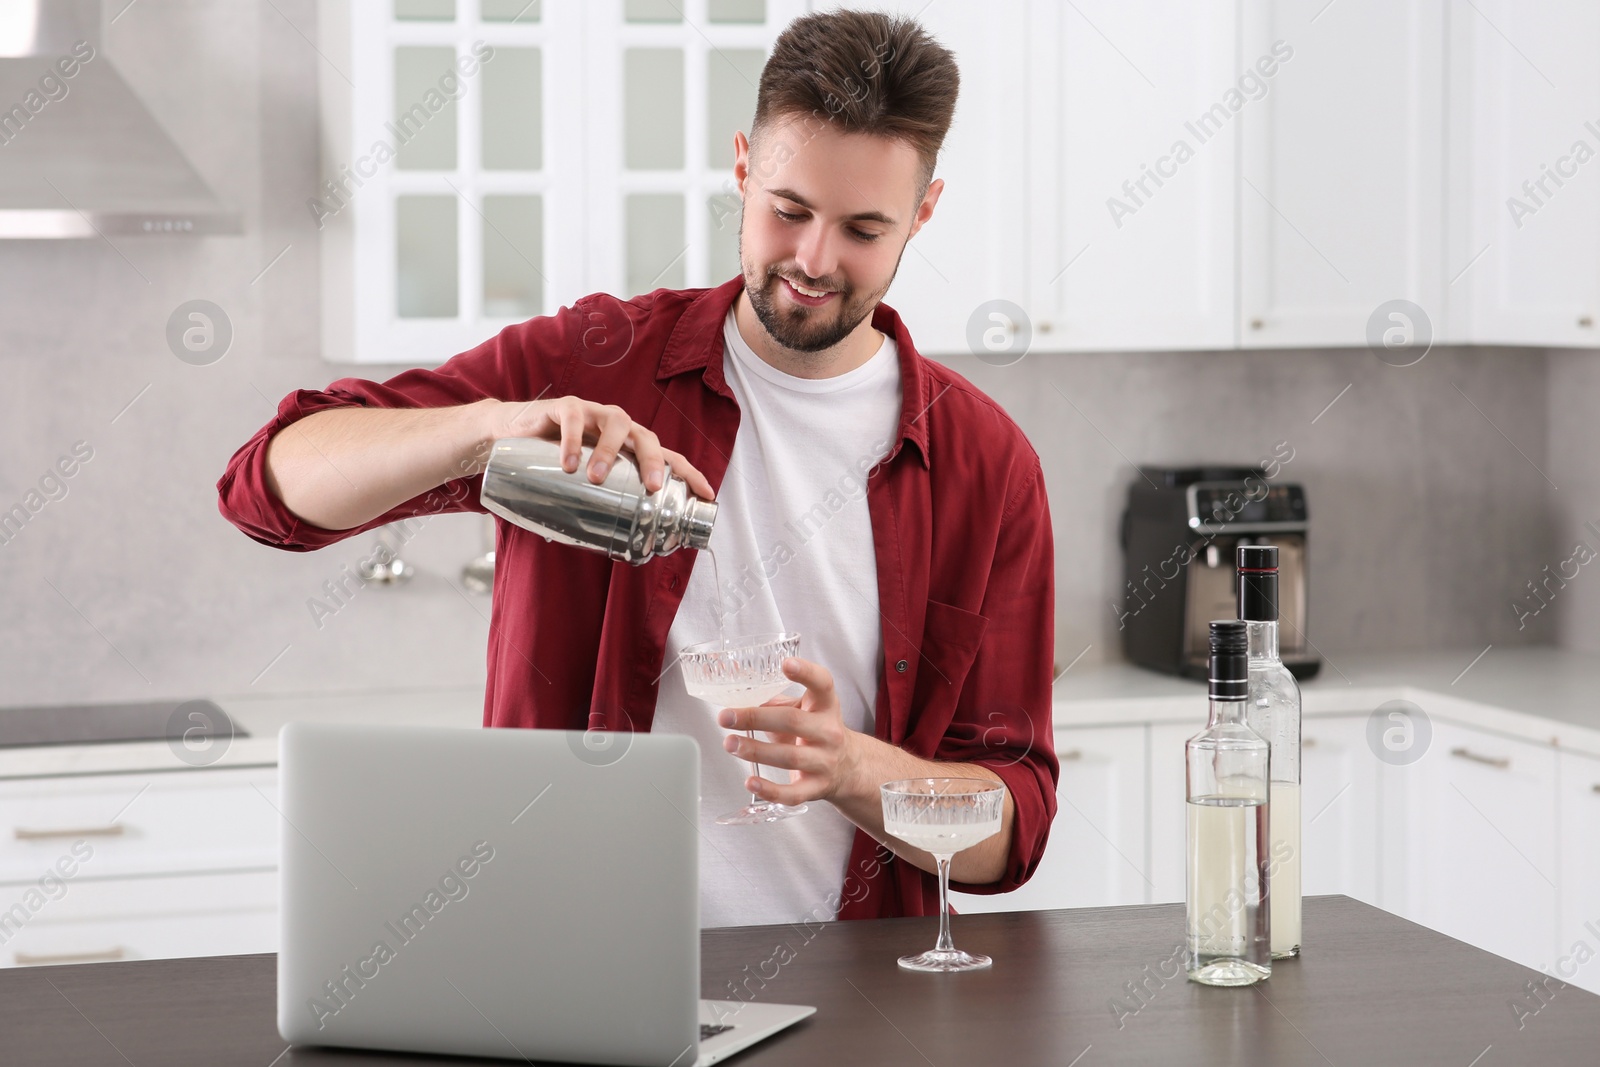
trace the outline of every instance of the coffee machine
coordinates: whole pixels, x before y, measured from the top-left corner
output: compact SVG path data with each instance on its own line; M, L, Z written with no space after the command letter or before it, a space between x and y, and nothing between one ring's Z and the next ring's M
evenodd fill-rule
M1280 655L1297 679L1315 676L1322 662L1307 638L1307 508L1302 485L1269 482L1258 467L1194 466L1177 468L1142 467L1131 486L1119 529L1125 564L1121 606L1114 604L1127 660L1161 672L1204 680L1208 672L1208 626L1211 620L1237 618L1235 559L1238 545L1276 545L1279 551Z

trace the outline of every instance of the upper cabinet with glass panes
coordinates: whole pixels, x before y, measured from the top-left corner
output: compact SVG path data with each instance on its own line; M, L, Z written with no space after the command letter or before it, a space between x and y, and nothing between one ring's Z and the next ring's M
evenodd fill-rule
M732 175L735 132L749 132L760 73L773 38L806 7L797 0L323 0L319 28L327 57L320 86L324 123L321 207L315 207L324 246L324 354L329 360L434 365L489 338L501 329L600 290L628 297L657 288L716 285L738 274L739 199Z

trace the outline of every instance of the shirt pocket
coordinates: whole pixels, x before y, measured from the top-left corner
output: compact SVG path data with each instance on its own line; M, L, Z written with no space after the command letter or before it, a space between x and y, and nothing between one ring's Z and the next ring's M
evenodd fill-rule
M988 624L987 617L946 603L928 600L911 710L912 721L907 740L923 743L911 746L919 752L925 744L928 755L937 748L955 714L964 684L981 649Z

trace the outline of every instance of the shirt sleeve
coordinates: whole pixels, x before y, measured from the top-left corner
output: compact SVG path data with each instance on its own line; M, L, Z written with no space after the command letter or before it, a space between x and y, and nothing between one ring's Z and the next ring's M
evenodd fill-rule
M1049 510L1037 457L1028 449L1032 467L1010 499L1002 518L982 611L989 623L969 680L976 719L958 716L934 758L959 760L985 766L1001 777L1014 802L1012 837L1006 869L996 883L960 884L960 891L977 894L1007 893L1031 878L1042 857L1057 804L1058 761L1054 750L1051 688L1054 650L1054 549Z
M419 515L465 511L484 512L478 498L482 474L452 479L355 528L333 531L305 522L292 513L270 489L266 477L266 453L269 440L282 429L315 412L338 407L419 408L457 406L492 397L510 401L562 395L562 385L570 373L579 338L580 309L564 307L553 316L542 316L507 328L475 348L455 356L436 369L410 369L382 382L343 377L321 390L295 390L280 402L276 415L233 454L217 484L219 511L250 538L269 546L291 551L310 551L391 522Z

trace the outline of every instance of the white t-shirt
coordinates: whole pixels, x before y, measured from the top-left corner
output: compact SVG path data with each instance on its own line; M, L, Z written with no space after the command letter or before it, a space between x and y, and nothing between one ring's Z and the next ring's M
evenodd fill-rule
M825 380L796 378L769 366L743 341L731 309L724 323L724 376L742 411L730 465L718 493L718 514L710 543L720 570L728 636L788 630L801 633L800 655L832 672L846 727L871 734L882 656L875 553L866 496L867 473L891 448L901 405L898 347L887 335L865 365ZM748 804L749 763L726 752L715 707L687 695L680 668L670 666L661 680L652 730L691 735L701 748L700 857L701 925L706 928L835 918L830 902L843 883L855 826L826 801L813 801L804 814L770 824L722 826L714 818ZM718 638L712 558L700 552L667 639L666 663L673 664L684 646ZM782 783L788 772L763 768L763 776Z

